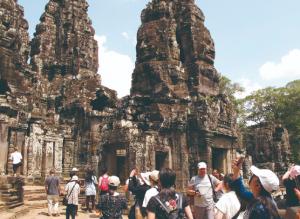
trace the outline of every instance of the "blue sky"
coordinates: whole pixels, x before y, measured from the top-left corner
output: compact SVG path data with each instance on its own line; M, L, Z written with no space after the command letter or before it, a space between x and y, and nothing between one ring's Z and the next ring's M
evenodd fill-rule
M210 31L216 47L216 56L215 65L218 71L234 81L243 85L248 93L254 90L268 86L282 86L291 80L300 79L300 15L299 11L300 5L300 0L253 0L249 1L233 0L196 0L197 5L202 9L206 18L205 25ZM149 0L88 0L89 6L89 15L93 23L99 44L99 72L102 78L102 84L117 91L120 97L129 93L132 72L134 67L135 55L136 34L140 23L140 13ZM24 6L25 16L29 23L31 37L48 0L18 0L19 4Z

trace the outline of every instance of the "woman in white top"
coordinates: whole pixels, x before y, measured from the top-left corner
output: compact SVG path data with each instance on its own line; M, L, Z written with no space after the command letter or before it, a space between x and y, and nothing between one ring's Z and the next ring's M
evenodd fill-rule
M86 210L90 211L91 213L95 208L95 204L96 188L95 184L96 185L98 184L97 179L98 178L94 175L94 171L91 169L87 169L85 181L85 186L86 204ZM90 210L89 205L90 199L92 203L92 207Z
M71 181L66 184L65 188L66 196L68 200L68 204L66 210L66 219L70 219L69 218L71 214L72 219L75 219L76 211L76 209L78 205L78 199L80 192L80 187L78 183L78 178L76 175L72 177Z
M216 203L215 208L215 219L230 219L234 217L238 212L241 206L240 202L235 192L232 187L233 178L233 174L226 174L223 180L223 187L226 193L222 195L218 202Z

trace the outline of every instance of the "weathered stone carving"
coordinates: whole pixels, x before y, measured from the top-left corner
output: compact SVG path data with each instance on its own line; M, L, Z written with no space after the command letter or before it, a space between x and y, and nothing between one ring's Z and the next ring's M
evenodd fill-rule
M88 3L84 0L49 0L36 28L36 32L31 42L30 65L27 64L28 46L27 24L23 17L22 8L13 0L2 0L0 14L3 21L0 27L0 68L1 72L0 107L0 137L1 149L0 170L6 173L11 173L11 166L7 160L9 154L12 149L11 144L20 148L24 157L24 164L22 174L32 177L43 177L53 166L61 173L67 175L72 167L76 166L83 170L86 165L90 165L97 170L103 166L107 166L111 173L119 175L123 183L127 177L131 168L136 167L142 170L159 169L167 166L177 171L178 187L184 187L191 174L195 173L199 161L204 159L210 167L216 168L225 173L230 170L230 162L239 146L237 140L236 114L229 99L219 92L219 75L214 66L214 44L209 32L204 25L204 15L192 0L152 0L143 11L141 16L142 24L138 31L137 44L137 59L132 81L131 95L117 100L116 92L102 86L100 77L97 73L98 63L97 45L94 36L94 31L87 13ZM276 159L285 160L289 155L277 155Z
M279 124L258 124L260 125L253 126L249 128L245 136L245 144L247 151L247 153L251 155L253 163L261 167L269 168L277 172L285 172L291 162L291 150L289 142L289 138L287 130Z

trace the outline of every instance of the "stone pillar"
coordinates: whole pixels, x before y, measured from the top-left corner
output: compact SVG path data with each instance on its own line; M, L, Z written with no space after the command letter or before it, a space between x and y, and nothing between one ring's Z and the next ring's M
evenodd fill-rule
M0 152L1 150L0 157L0 174L4 174L6 173L8 158L8 141L7 143L8 135L8 126L7 121L6 123L4 119L2 120L0 117Z
M27 162L27 168L28 172L27 173L28 175L32 175L33 173L33 148L32 141L31 137L28 141L28 147L27 145L28 149Z
M8 148L8 157L7 161L8 159L7 165L7 170L8 174L12 175L13 173L13 167L12 160L9 159L10 158L10 154L14 152L14 145L12 144L10 144Z
M207 163L207 169L210 170L212 169L212 142L213 144L212 137L213 137L212 133L208 132L206 132L204 138L205 138L206 150L205 157L204 159Z

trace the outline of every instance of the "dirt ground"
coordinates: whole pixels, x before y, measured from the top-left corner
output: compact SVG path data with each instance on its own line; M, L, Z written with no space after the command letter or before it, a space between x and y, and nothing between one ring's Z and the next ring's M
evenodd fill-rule
M33 209L28 213L23 216L17 218L20 219L60 219L64 219L66 218L65 211L65 206L60 206L59 208L60 216L48 216L48 212L47 208L39 209ZM78 212L78 216L76 216L76 219L84 219L99 218L99 217L96 213L96 212L89 213L89 212L79 209ZM128 219L128 217L127 216L123 216L123 219Z

